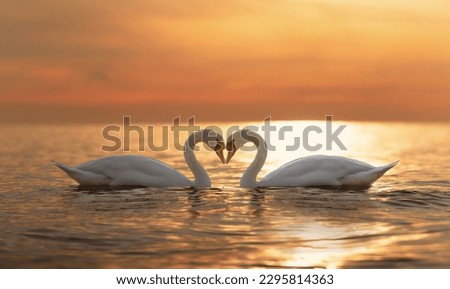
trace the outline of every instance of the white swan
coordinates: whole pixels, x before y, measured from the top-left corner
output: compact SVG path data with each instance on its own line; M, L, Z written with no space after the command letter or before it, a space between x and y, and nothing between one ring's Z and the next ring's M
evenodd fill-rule
M266 187L315 186L343 186L368 187L390 169L396 165L398 161L384 166L376 167L360 161L348 158L336 156L327 156L319 155L300 158L287 163L268 174L261 181L256 181L257 176L265 162L267 155L267 150L266 143L260 135L252 131L244 129L245 130L235 132L228 138L226 146L228 152L226 163L230 161L236 151L248 142L254 143L257 147L257 153L255 159L246 170L242 176L240 182L240 187Z
M194 147L196 143L203 142L215 151L224 164L225 162L223 152L225 145L221 135L211 130L201 130L190 135L185 144L184 149L184 158L195 178L193 182L181 173L165 164L155 159L136 155L112 156L89 161L74 167L70 167L60 163L53 161L55 165L67 173L67 175L83 186L132 186L155 187L175 187L184 186L207 187L211 187L211 181L206 171L203 167L197 160L194 153Z

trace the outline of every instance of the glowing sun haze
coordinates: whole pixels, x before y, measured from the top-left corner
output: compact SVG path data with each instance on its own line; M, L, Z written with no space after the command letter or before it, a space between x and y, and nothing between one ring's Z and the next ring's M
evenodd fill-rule
M133 113L143 107L160 118L198 114L206 118L249 119L271 114L278 118L293 119L305 117L317 118L330 113L341 119L400 120L450 120L450 2L446 0L357 0L316 0L312 1L290 0L214 0L155 0L151 1L137 0L125 1L47 0L39 1L3 0L0 14L0 102L3 118L26 114L46 115L58 107L69 114L82 107L106 114L110 111ZM204 111L220 103L221 113Z

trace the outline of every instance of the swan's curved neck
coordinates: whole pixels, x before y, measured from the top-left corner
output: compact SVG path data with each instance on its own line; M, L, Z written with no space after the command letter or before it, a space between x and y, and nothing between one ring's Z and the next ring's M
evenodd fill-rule
M204 140L201 133L193 133L187 140L184 147L184 157L187 164L194 176L194 180L193 185L201 187L211 187L211 181L206 171L203 167L198 161L196 157L194 152L195 144L205 141Z
M254 187L258 186L258 182L256 180L257 176L261 170L266 160L267 154L267 148L265 142L262 137L257 134L253 134L247 141L252 142L257 146L257 152L254 160L246 170L242 176L240 182L240 187Z

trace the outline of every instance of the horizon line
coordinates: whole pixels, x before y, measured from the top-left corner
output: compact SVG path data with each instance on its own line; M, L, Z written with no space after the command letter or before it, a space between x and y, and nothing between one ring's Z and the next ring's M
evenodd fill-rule
M195 117L197 122L247 122L264 121L268 116L274 121L323 121L327 115L332 115L335 121L382 122L414 122L419 123L423 122L442 123L450 122L450 114L435 114L429 115L417 113L411 114L406 112L400 113L389 107L367 109L364 105L361 110L348 110L337 107L333 109L307 104L296 107L273 106L269 108L263 103L257 103L253 106L239 105L231 103L220 103L217 108L210 104L186 103L153 103L148 102L137 104L68 104L46 103L4 103L0 105L0 123L40 123L44 124L53 123L121 123L124 116L131 116L133 122L138 123L148 122L167 123L178 117L186 122L190 117Z

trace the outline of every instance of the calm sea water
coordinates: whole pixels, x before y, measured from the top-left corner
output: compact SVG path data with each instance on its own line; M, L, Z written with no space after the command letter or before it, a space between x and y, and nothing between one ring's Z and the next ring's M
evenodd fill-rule
M293 125L294 131L283 140L272 138L278 150L270 152L261 176L288 161L305 155L320 154L340 155L359 159L377 165L400 160L400 164L367 190L332 190L313 188L268 189L252 190L238 188L239 178L254 156L254 152L239 151L229 165L222 165L214 153L201 149L197 155L213 179L213 188L200 190L190 188L160 189L149 188L88 190L80 188L61 171L51 164L52 159L73 165L95 158L125 152L105 153L100 150L101 145L108 143L101 138L102 125L2 125L0 143L0 268L267 268L450 268L450 124L421 124L349 122L340 137L348 150L333 149L308 152L301 148L287 153L285 147L295 135L301 135L303 126L312 124L324 126L321 122L285 122L277 125ZM138 143L134 135L132 152L157 158L191 176L181 153L173 148L163 152L137 152ZM323 134L309 143L324 142ZM220 124L224 129L233 124Z

